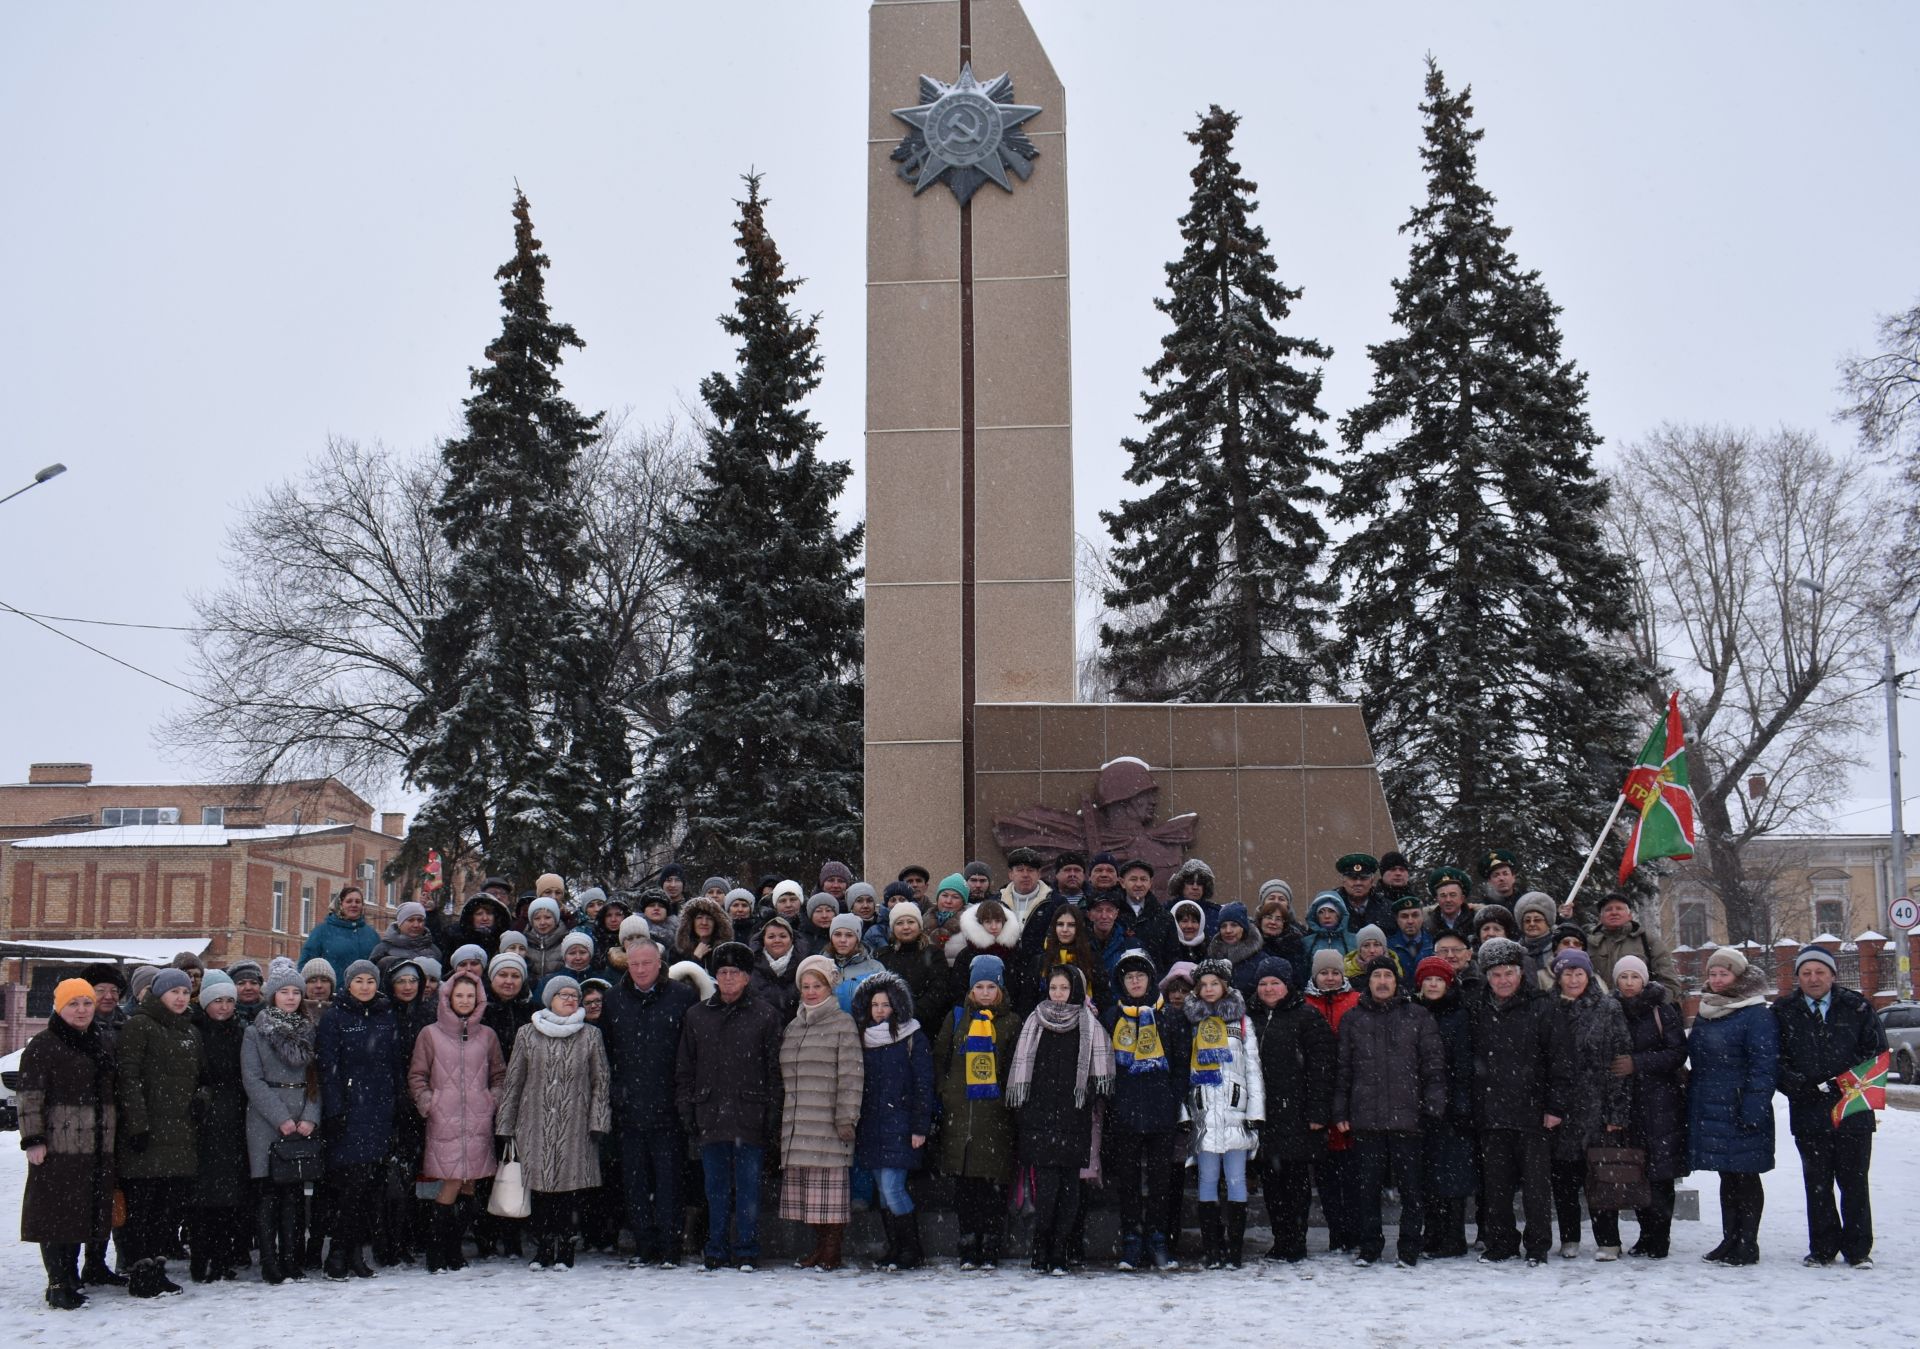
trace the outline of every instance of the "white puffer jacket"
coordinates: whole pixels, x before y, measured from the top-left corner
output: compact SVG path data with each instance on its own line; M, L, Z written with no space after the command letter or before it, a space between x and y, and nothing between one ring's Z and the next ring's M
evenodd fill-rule
M1226 1014L1231 1058L1221 1066L1221 1081L1216 1085L1195 1085L1190 1091L1188 1105L1193 1124L1191 1151L1219 1153L1255 1148L1259 1124L1265 1120L1264 1082L1260 1058L1239 992L1230 990L1217 1009ZM1201 1006L1192 994L1184 1007L1193 1010ZM1190 1015L1189 1019L1197 1026L1200 1017Z

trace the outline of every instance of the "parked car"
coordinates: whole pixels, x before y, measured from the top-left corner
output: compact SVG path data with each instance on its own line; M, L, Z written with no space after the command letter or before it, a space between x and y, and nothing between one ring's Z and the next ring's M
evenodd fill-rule
M1915 1074L1920 1067L1920 1002L1898 1002L1883 1008L1878 1014L1891 1051L1893 1075L1903 1082L1910 1084L1920 1080Z
M19 1128L17 1090L19 1066L24 1050L20 1050L0 1058L0 1130L11 1131Z

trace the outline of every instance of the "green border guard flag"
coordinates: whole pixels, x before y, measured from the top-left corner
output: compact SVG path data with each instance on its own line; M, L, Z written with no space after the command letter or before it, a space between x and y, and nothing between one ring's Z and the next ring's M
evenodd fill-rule
M1665 719L1652 731L1623 788L1623 797L1636 814L1618 875L1623 886L1637 866L1657 858L1692 858L1695 835L1694 800L1690 788L1681 715L1676 692L1670 695Z

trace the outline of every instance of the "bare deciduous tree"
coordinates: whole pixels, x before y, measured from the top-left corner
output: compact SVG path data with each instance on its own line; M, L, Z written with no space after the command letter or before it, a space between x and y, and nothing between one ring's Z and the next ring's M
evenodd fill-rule
M272 487L246 504L226 543L228 582L192 599L203 630L194 637L193 681L201 700L164 724L159 738L210 768L244 782L333 774L364 792L391 786L412 748L402 727L421 694L419 649L426 617L438 610L449 554L431 506L439 497L441 462L437 454L404 454L335 437L300 476ZM694 440L674 423L650 429L613 418L580 463L575 483L583 546L590 553L587 583L604 636L611 701L626 710L637 748L651 739L669 711L645 692L683 655L682 602L661 524L682 505L694 458Z
M1868 698L1879 626L1880 539L1870 525L1869 479L1859 463L1835 457L1810 435L1785 429L1765 436L1727 428L1666 426L1623 451L1614 479L1608 524L1619 552L1633 561L1638 613L1630 639L1644 671L1650 714L1665 706L1665 689L1677 683L1688 728L1691 780L1698 807L1698 873L1723 907L1732 940L1772 940L1778 878L1750 873L1743 853L1753 840L1802 823L1844 794L1856 736L1873 709ZM1763 794L1747 791L1753 774L1767 779Z
M1841 363L1841 390L1848 400L1839 416L1858 427L1863 443L1895 470L1901 489L1889 563L1899 586L1888 606L1910 626L1920 615L1920 306L1919 302L1905 312L1880 316L1877 333L1881 350L1867 356L1850 356Z

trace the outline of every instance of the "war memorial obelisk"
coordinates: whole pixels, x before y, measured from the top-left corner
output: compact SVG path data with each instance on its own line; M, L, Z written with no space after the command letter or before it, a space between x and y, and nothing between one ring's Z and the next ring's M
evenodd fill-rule
M1001 866L993 821L1035 805L1071 812L1087 802L1102 764L1131 755L1151 766L1161 818L1195 815L1192 852L1214 865L1222 898L1251 898L1266 875L1317 888L1340 852L1391 847L1394 838L1359 710L1349 705L1204 705L1076 704L1067 118L1064 89L1017 0L876 0L870 11L867 262L865 876L886 879L911 860L942 872L973 856Z

